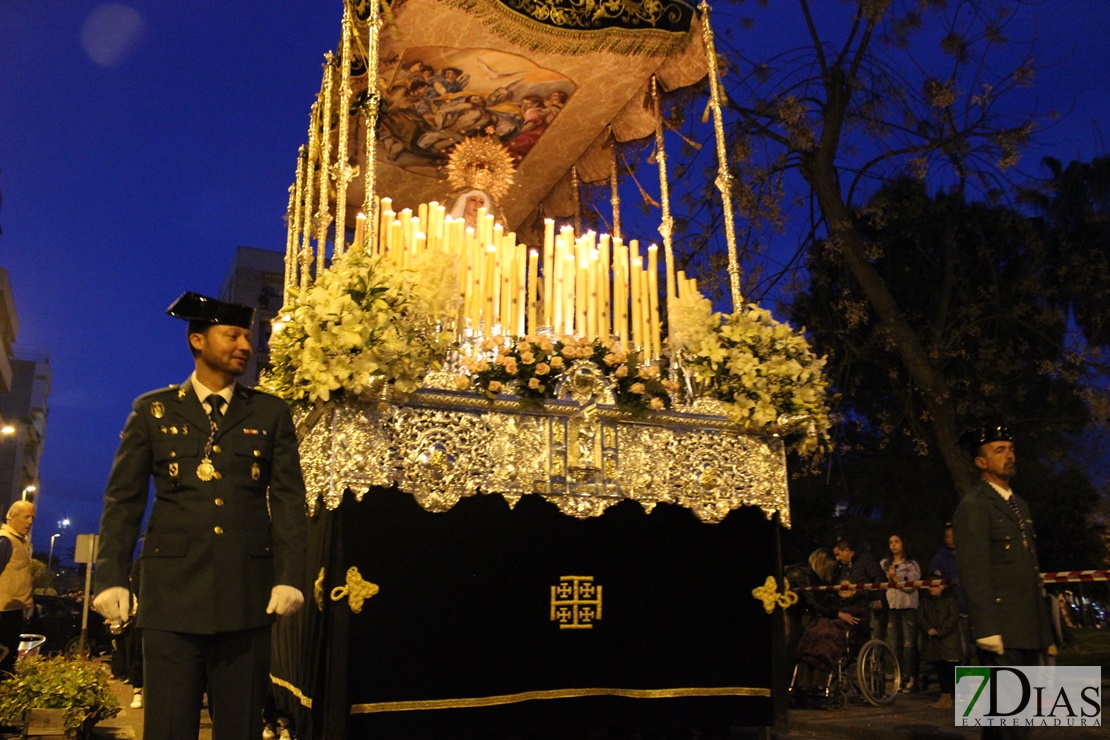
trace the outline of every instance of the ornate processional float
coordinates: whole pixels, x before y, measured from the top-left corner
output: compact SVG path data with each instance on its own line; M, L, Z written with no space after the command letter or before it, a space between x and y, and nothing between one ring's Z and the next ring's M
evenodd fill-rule
M338 53L329 53L289 198L284 307L271 339L271 372L262 383L296 408L308 494L314 606L277 629L273 680L280 704L311 737L524 735L559 724L568 734L612 727L764 726L770 722L770 625L752 592L775 567L775 523L789 524L785 450L814 451L829 424L823 366L801 334L757 306L742 303L709 8L676 1L579 3L568 0L346 0ZM704 84L715 124L734 311L722 317L674 262L662 108L669 93ZM661 204L658 245L622 234L619 185L627 152L645 139L654 143ZM605 231L582 228L581 186L609 183L612 209Z

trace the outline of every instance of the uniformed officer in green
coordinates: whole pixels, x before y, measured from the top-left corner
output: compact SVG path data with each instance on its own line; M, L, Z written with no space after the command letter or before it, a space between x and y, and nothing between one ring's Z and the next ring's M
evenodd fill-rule
M183 383L139 396L126 423L106 489L97 556L95 608L110 622L125 622L132 606L128 578L132 556L148 504L150 480L154 480L154 498L142 550L139 623L143 631L145 715L145 740L196 740L203 692L207 690L215 740L239 740L259 736L262 709L269 682L270 632L275 617L293 613L303 605L305 549L305 492L295 432L288 406L282 399L237 384L250 358L254 309L186 292L166 312L188 322L188 339L196 370Z
M995 425L976 428L963 433L959 441L970 454L980 477L964 494L953 518L953 524L959 573L969 606L971 629L982 665L1017 666L1036 666L1051 640L1044 590L1040 580L1036 536L1028 504L1012 490L1010 483L1016 474L1016 458L1013 435L1007 427ZM984 728L983 737L1028 737L1028 728Z

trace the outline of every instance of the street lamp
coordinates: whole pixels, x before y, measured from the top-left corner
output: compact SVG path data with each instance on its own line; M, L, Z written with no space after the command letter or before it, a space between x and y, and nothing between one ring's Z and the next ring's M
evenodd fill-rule
M11 425L6 425L0 428L0 435L8 436L13 434L16 432L16 428Z
M22 494L22 500L28 500L28 493L33 493L37 491L37 487L34 485L28 485L23 489Z
M62 533L56 533L50 537L50 542L48 560L48 568L51 567L52 562L54 545L56 538L60 537Z

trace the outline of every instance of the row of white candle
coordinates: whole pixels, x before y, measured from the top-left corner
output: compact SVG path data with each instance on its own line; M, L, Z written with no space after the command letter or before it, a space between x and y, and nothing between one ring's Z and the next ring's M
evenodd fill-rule
M516 243L516 234L504 230L484 208L479 208L474 228L467 227L464 220L448 216L444 207L435 202L420 205L415 215L409 208L394 213L390 198L380 199L378 237L368 248L403 269L424 252L431 249L459 257L463 301L458 315L460 328L469 326L474 333L486 335L497 333L520 336L550 327L555 333L590 338L616 337L622 344L642 350L649 357L659 357L662 349L658 279L658 247L653 244L646 249L646 259L637 240L624 241L591 232L577 238L569 225L556 234L554 220L545 220L542 277L538 251ZM673 266L667 263L667 298L674 297L679 289L697 293L696 283L673 271ZM356 228L354 245L364 244L365 220L360 213Z

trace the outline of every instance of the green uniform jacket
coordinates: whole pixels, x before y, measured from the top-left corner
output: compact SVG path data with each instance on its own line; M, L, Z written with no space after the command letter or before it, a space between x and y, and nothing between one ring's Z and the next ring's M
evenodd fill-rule
M965 493L955 513L953 522L959 573L969 607L972 633L975 639L1001 634L1005 649L1044 650L1050 643L1050 636L1036 549L1036 538L1027 503L1014 493L1023 520L1029 546L1024 548L1018 520L1005 500L987 482L979 480Z
M96 592L111 587L127 587L131 560L149 499L149 483L153 477L155 497L142 550L140 627L196 634L209 634L263 627L274 620L265 611L274 584L290 585L305 592L305 493L295 430L287 404L280 398L237 385L216 435L211 460L220 478L202 482L197 474L211 425L190 380L180 385L147 393L136 400L123 432L106 489L97 556Z

